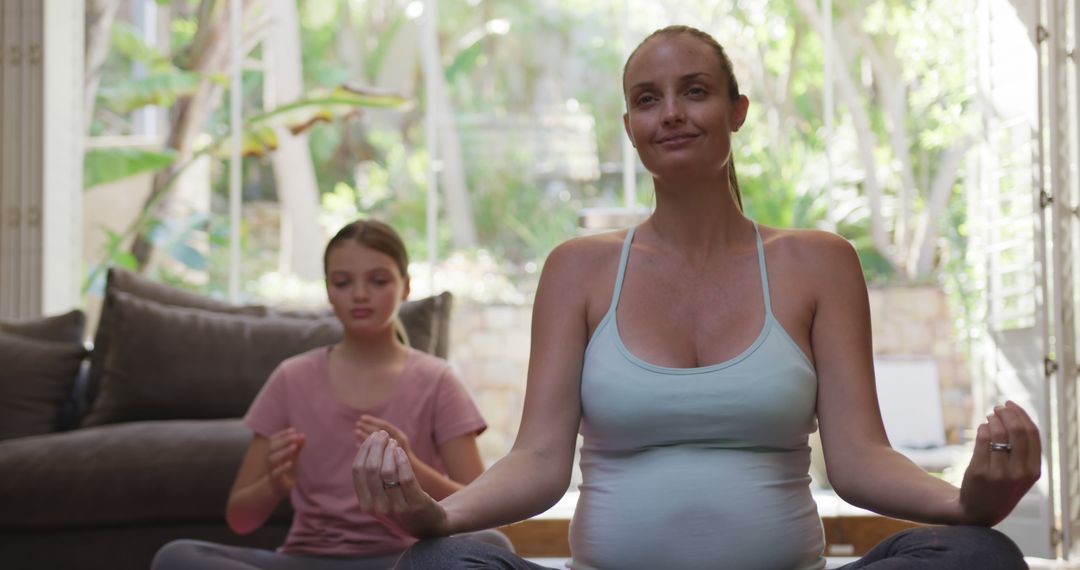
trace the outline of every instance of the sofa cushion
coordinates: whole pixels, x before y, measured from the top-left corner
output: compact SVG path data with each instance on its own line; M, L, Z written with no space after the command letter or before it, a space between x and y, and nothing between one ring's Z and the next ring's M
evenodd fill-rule
M57 342L82 343L85 327L85 314L80 310L76 309L63 314L39 318L20 320L0 320L0 332L8 333L40 340Z
M193 308L216 313L264 316L269 312L266 307L259 305L235 305L216 300L164 284L159 283L132 272L114 267L109 269L106 282L105 295L94 340L94 350L91 354L90 365L86 389L86 403L92 403L96 399L100 390L105 364L104 359L109 350L109 345L113 328L113 315L116 309L112 305L110 293L122 292L170 306Z
M4 439L49 433L58 430L60 412L69 396L80 366L86 352L80 342L52 342L0 332L0 393L0 439Z
M238 419L140 422L98 427L0 442L0 524L0 528L21 529L166 524L224 524L224 511L228 493L252 433ZM270 521L287 523L292 515L285 500Z
M260 305L230 305L150 280L130 272L114 268L109 271L106 294L90 360L85 401L88 412L80 424L86 426L149 419L197 419L241 416L273 368L288 356L340 340L340 325L330 310L292 311L272 310ZM447 293L404 303L399 314L413 347L446 358L449 345L448 335L452 296Z
M399 316L409 336L410 344L419 349L444 359L448 357L450 316L452 305L452 295L448 292L444 292L438 295L404 303L399 310Z
M100 393L83 422L83 426L156 419L203 419L241 417L275 366L286 358L316 347L334 343L341 337L340 325L336 319L287 319L213 313L195 309L168 306L121 292L111 292L109 302L112 308L110 340L103 355L104 367Z

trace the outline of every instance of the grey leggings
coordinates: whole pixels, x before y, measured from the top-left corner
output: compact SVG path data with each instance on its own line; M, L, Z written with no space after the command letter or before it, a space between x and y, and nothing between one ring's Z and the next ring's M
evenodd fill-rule
M337 570L388 570L394 567L401 553L353 558L288 554L262 549L226 545L202 541L184 539L169 542L156 553L151 566L152 570ZM498 530L489 530L460 535L454 538L469 544L479 544L509 553L513 550L510 540Z
M1019 570L1027 568L1020 550L1008 537L992 528L962 527L930 527L905 530L886 539L858 561L843 566L840 570L975 570ZM396 568L400 570L469 570L473 569L532 570L552 570L523 559L509 552L476 542L452 537L419 541L402 555ZM722 561L702 561L700 569L726 569Z

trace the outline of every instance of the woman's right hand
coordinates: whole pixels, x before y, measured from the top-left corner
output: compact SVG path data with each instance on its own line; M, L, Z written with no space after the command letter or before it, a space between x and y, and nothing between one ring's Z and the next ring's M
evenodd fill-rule
M270 438L267 457L269 478L270 483L275 492L285 495L289 494L296 484L296 467L298 460L298 456L305 442L305 435L297 432L294 428L290 427L273 434Z
M365 439L359 448L352 467L353 482L358 500L363 510L391 522L416 537L444 536L450 533L446 512L443 506L422 489L414 473L405 450L385 431L380 430Z

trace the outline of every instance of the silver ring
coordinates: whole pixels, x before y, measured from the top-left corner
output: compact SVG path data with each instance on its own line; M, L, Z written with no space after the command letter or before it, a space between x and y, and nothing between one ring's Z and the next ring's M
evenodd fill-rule
M990 442L989 445L991 451L1002 451L1007 452L1011 451L1012 447L1010 443L1006 442Z
M388 489L400 487L400 482L396 481L384 481L383 480L382 485L384 489Z

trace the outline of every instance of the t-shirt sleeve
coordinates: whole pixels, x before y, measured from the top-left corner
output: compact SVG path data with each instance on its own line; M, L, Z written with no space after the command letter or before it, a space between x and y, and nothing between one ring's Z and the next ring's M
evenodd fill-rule
M289 426L289 422L286 404L287 400L286 372L283 365L279 365L272 373L255 398L243 420L244 425L253 430L257 434L269 437Z
M435 442L438 447L455 438L468 434L478 435L487 429L487 425L465 387L449 367L445 367L439 379L435 394L433 432Z

